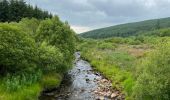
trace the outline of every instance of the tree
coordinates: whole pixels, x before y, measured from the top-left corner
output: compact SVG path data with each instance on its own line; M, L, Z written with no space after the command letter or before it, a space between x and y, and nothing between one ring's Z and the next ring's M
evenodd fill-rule
M158 19L155 26L156 29L160 29L160 20Z
M9 17L8 13L9 15L9 5L7 0L4 0L0 2L0 21L3 22L8 21Z
M5 22L7 21L9 22L14 21L19 22L21 19L26 17L31 18L33 17L39 19L51 18L53 17L52 14L49 14L48 11L44 11L37 7L38 6L34 7L30 5L27 5L25 1L23 0L2 0L4 1L0 1L0 20L1 22Z
M69 25L61 22L57 16L56 16L51 19L47 19L41 22L37 31L36 36L36 40L40 45L43 41L47 42L47 44L54 46L56 46L61 52L62 50L62 52L64 56L64 63L63 68L64 68L68 69L70 66L72 62L74 52L75 48L74 50L75 44L74 45L75 41L75 35L73 31L71 30Z
M29 34L25 33L24 32L19 29L21 28L12 25L6 24L0 24L0 69L4 69L2 70L0 70L1 73L5 73L6 71L9 73L16 73L21 71L22 72L27 71L31 71L38 66L36 66L36 65L38 58L38 53L36 44L33 38L30 37Z

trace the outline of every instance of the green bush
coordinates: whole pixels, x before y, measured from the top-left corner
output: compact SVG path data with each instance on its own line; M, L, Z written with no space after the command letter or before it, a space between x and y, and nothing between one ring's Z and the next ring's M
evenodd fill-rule
M39 20L34 18L30 19L26 18L23 18L18 24L19 28L20 26L24 32L26 32L34 37L36 33L36 31L40 23L40 21Z
M143 61L141 64L141 66L143 70L137 72L141 72L140 73L138 76L136 84L133 90L133 98L137 100L169 100L170 98L170 77L169 79L170 73L170 43L168 43L162 42L162 45L153 52L145 59Z
M38 28L36 35L36 41L40 44L44 41L49 45L55 46L57 48L61 51L62 51L64 61L63 64L63 69L69 69L74 57L73 55L75 51L75 36L74 32L70 29L70 26L66 23L62 23L59 19L58 17L55 17L51 19L47 19L41 22Z
M114 43L110 43L100 42L98 44L98 48L103 50L106 49L111 49L112 50L116 48L116 45Z
M159 33L159 36L163 37L166 36L170 36L170 28L166 28L168 29L161 29Z
M54 46L47 45L46 41L45 43L44 41L40 46L40 50L39 55L40 53L39 59L41 68L43 71L43 72L47 73L52 71L57 72L63 73L61 72L65 71L65 68L63 68L63 55L59 49Z
M75 46L75 42L76 38L74 32L70 28L70 26L66 23L61 22L58 17L54 17L54 18L41 21L33 18L28 20L27 18L23 19L19 23L15 22L9 23L0 23L0 99L5 100L33 100L38 99L38 96L44 87L47 88L52 88L59 85L62 79L61 75L67 71L72 66L72 62L74 57Z
M19 30L19 28L11 25L5 24L0 24L0 71L1 73L5 73L6 71L16 73L16 71L31 71L37 67L36 65L38 58L38 53L34 39L33 39L27 34Z

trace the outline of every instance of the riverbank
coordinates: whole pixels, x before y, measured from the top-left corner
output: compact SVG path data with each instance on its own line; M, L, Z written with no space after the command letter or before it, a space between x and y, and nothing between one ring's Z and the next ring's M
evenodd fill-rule
M52 91L48 91L41 96L40 99L41 100L55 100L53 99L62 100L105 100L103 99L109 100L116 99L120 100L124 100L124 95L122 94L118 91L111 87L111 81L108 80L99 73L93 70L90 64L86 61L82 59L79 52L78 52L75 54L76 58L73 68L66 74L61 83L60 87L57 88Z
M41 80L41 81L35 83L27 86L21 86L19 90L18 88L17 91L5 91L7 87L4 86L2 81L1 80L0 89L0 100L38 100L39 98L39 97L44 90L47 90L55 88L59 86L61 82L62 78L62 75L57 74L53 74L49 73L51 74L45 75L43 76Z
M92 68L96 71L94 72L98 72L102 74L100 75L105 79L100 80L99 83L100 84L101 84L99 88L95 91L93 91L97 94L101 95L105 97L108 96L115 99L115 98L119 100L124 100L125 98L125 91L123 89L122 84L118 82L119 81L114 79L115 77L114 78L115 74L121 75L119 74L117 73L122 73L119 69L112 67L113 68L109 67L109 68L99 65L102 63L95 61L97 60L92 59L92 57L86 54L83 54L82 52L82 59L83 59L89 62L92 66ZM123 72L123 74L127 77L128 77L128 73ZM88 54L90 54L89 52ZM123 76L119 76L121 77ZM101 100L103 100L102 98Z
M127 100L132 100L133 85L134 87L136 80L136 78L135 80L137 74L136 73L136 68L137 70L138 66L136 66L141 60L145 58L147 53L152 49L150 44L142 43L136 43L136 40L132 40L131 38L109 38L111 39L101 40L87 40L81 41L77 47L77 49L81 51L83 59L87 60L91 64L93 68L103 74L107 79L111 81L112 87L119 91L121 91L121 93L125 95Z

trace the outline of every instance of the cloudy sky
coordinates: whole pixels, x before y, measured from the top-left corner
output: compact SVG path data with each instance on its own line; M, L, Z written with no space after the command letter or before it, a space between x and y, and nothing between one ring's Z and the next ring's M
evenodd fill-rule
M139 21L149 19L159 18L166 17L170 17L170 0L25 0L32 5L36 5L41 8L59 16L60 17L62 21L68 21L73 29L78 33L79 33L91 30L98 28L110 26L123 23Z

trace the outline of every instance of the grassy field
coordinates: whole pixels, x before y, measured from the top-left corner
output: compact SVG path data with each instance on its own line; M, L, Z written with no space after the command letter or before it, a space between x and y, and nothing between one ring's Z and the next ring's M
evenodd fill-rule
M126 96L127 100L135 99L140 100L151 100L150 96L155 96L156 99L157 100L161 100L158 98L163 98L163 96L157 97L155 95L157 94L150 94L148 93L149 96L145 96L141 97L139 97L145 94L135 95L139 92L145 92L144 90L138 91L136 91L137 88L134 88L138 85L139 85L138 81L141 74L143 70L146 66L145 67L141 67L143 63L146 63L146 60L149 55L150 58L151 53L158 49L160 47L156 44L159 44L163 41L169 41L170 39L169 37L145 37L141 38L137 37L131 37L129 38L113 38L101 40L93 40L91 39L81 40L79 45L78 46L78 50L80 50L84 59L88 60L96 70L100 71L102 73L108 78L112 81L112 83L113 87L118 89L123 92ZM156 88L154 87L151 89L153 90ZM166 44L166 42L162 42L162 43ZM153 87L156 84L152 84ZM154 58L152 59L156 59L158 58ZM169 64L165 65L168 66L168 65Z

